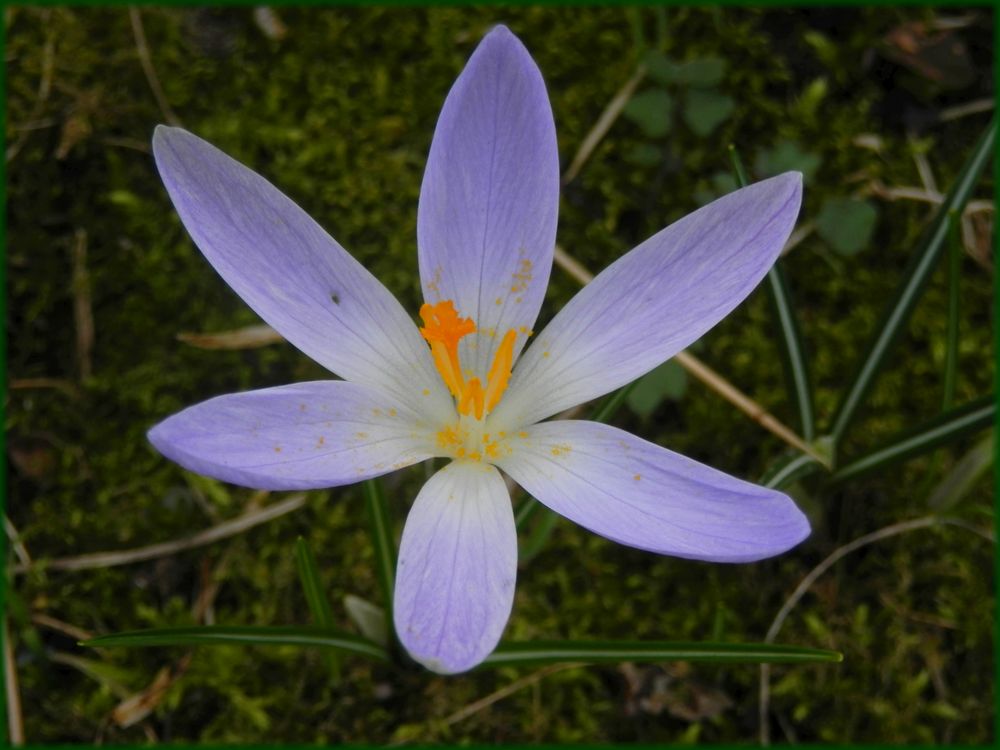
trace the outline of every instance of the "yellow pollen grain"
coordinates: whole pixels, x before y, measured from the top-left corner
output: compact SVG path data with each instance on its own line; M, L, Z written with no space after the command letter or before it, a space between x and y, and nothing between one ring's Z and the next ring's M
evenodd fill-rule
M639 474L635 474L633 478L635 481L639 481L641 479L641 475Z
M378 408L373 408L372 411L373 416L378 417L382 416L382 410Z
M542 358L546 358L550 357L550 353L549 351L545 351L542 356L544 357Z
M468 454L467 457L468 459L476 461L481 461L481 453L473 451Z
M362 440L367 438L368 437L368 433L364 432L355 432L355 437Z
M502 304L502 299L501 297L497 297L495 300L495 304L499 306L500 305Z
M528 433L525 431L519 431L517 436L523 439L524 439L528 437Z
M429 396L430 395L430 391L428 388L424 388L421 393L425 396Z
M283 450L282 449L280 446L275 446L274 448L274 452L279 453Z
M319 447L323 446L325 442L325 437L321 435L318 439L317 443L317 447Z
M390 417L394 417L397 416L397 410L394 408L390 408L388 413Z

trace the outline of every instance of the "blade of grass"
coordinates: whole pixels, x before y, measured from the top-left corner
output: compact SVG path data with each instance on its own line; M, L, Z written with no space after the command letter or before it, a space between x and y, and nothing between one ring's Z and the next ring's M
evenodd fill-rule
M778 322L781 335L781 349L787 387L793 395L798 414L802 437L807 441L815 439L815 417L811 384L806 354L787 278L779 259L767 274L767 286L773 312ZM741 188L748 185L747 174L740 156L734 144L730 144L728 150L737 182Z
M316 625L322 628L332 628L334 624L331 607L321 584L318 568L314 554L304 539L300 536L296 541L294 549L295 560L303 590L311 614ZM341 675L340 661L338 655L331 651L326 654L327 663L334 681L339 682Z
M394 633L392 609L394 590L394 578L396 567L396 548L392 533L387 503L381 483L377 478L364 481L364 493L366 509L368 516L375 557L378 580L382 595L386 618L387 632Z
M625 661L655 662L674 661L728 663L775 663L840 662L843 655L834 651L785 645L777 645L754 643L695 643L644 641L568 641L503 642L483 663L480 668L488 668L501 666L569 662L592 663L617 663Z
M830 431L835 446L841 441L873 383L884 362L889 350L906 322L938 260L948 235L949 213L954 210L960 212L969 199L981 173L993 156L997 122L993 119L974 148L970 157L937 212L923 244L913 256L893 300L887 307L850 386L845 393L839 406Z
M783 459L774 463L759 480L760 485L775 489L783 489L798 480L824 469L822 465L810 456L803 454L797 454Z
M380 661L389 661L388 651L366 639L334 629L296 626L202 626L192 627L164 628L125 632L98 637L79 643L88 647L136 647L226 645L283 645L327 648L363 656Z
M953 406L957 373L959 328L959 306L961 246L960 231L960 213L954 209L949 212L949 251L948 274L948 312L946 334L946 343L942 410L947 411Z
M830 478L830 482L839 483L901 461L993 425L996 417L996 397L991 394L945 413L891 440L885 445L835 471Z

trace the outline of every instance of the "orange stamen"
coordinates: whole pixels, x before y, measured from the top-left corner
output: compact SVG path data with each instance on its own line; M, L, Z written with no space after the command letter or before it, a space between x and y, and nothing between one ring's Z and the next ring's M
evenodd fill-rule
M487 385L485 393L485 407L487 412L492 411L499 401L507 386L510 377L513 360L513 352L516 335L515 330L511 329L505 335L494 356L494 360L488 374Z
M459 318L452 301L446 300L433 305L425 303L420 309L420 316L425 325L420 331L422 335L430 344L435 364L445 383L455 399L461 399L465 386L458 357L458 344L460 339L477 329L471 318Z
M458 352L459 341L465 336L476 331L476 324L469 318L460 318L452 300L446 300L436 303L422 305L419 312L424 324L419 330L430 345L434 364L455 400L459 413L480 420L497 405L509 382L513 360L513 354L517 333L514 329L508 330L496 352L488 375L485 391L480 378L473 377L467 381L463 377Z

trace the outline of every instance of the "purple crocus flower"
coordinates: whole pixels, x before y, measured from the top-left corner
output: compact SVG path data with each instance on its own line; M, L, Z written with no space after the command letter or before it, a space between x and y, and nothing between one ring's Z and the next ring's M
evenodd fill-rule
M410 510L401 539L394 602L395 631L411 656L435 672L456 673L477 665L495 648L511 612L517 565L517 542L511 502L499 468L546 506L592 531L624 545L685 558L722 562L750 562L784 552L808 536L808 521L786 495L742 481L610 426L579 420L541 420L618 388L652 369L703 335L751 293L775 261L796 220L801 198L801 175L791 172L731 193L662 230L605 269L538 334L532 332L551 270L559 199L558 155L553 118L541 74L520 41L502 25L485 36L449 94L438 122L424 177L418 210L418 259L424 297L420 329L391 293L304 212L265 179L185 130L160 126L152 139L157 166L183 223L208 260L247 304L297 348L340 377L217 397L184 410L152 428L148 437L160 452L189 470L241 485L275 491L350 485L437 456L452 460L426 482Z

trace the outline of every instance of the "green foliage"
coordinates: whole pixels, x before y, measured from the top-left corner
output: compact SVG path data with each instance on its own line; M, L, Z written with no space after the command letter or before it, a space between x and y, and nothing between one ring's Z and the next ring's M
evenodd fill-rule
M853 255L867 247L874 232L878 216L878 210L870 201L847 198L834 198L826 201L816 219L818 233L835 251L843 255Z

